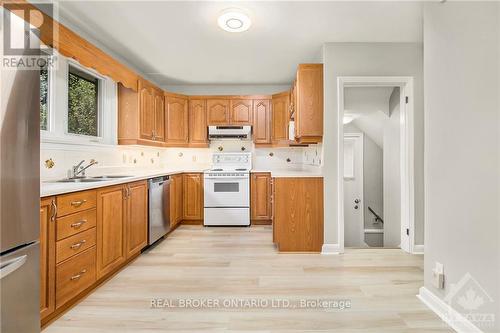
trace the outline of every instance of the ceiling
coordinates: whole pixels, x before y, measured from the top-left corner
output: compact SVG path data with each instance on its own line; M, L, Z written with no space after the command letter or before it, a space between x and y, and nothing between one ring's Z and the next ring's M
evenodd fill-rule
M276 1L235 2L187 1L183 2L167 1L59 1L59 17L61 21L114 54L160 85L209 85L214 84L277 85L288 84L292 81L297 63L322 62L322 45L326 42L422 42L422 2L325 2L292 2ZM250 14L252 25L248 31L241 33L231 33L221 30L216 23L219 12L230 7L242 8Z
M355 119L350 124L354 125L363 132L376 143L379 147L383 148L383 135L385 125L390 116L389 103L390 97L395 88L393 87L352 87L344 89L344 114Z

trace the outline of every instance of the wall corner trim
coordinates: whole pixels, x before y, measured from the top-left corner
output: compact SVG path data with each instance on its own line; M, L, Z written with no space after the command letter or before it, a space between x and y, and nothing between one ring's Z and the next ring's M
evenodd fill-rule
M339 244L323 244L321 254L326 255L336 255L341 254L341 249Z
M414 245L413 251L412 254L424 254L424 245Z
M483 333L481 330L457 311L452 308L448 304L426 288L424 287L420 287L417 297L421 301L435 313L447 324L458 333Z

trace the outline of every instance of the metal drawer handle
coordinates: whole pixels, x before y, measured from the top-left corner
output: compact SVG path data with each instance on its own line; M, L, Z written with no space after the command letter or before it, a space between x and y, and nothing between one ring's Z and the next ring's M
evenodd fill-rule
M86 243L86 240L83 240L70 246L71 249L79 249L82 245Z
M81 220L77 222L71 224L70 226L73 228L77 229L81 227L81 226L87 222L87 220L85 219L83 220Z
M79 207L83 204L87 202L87 200L83 199L85 200L76 201L72 201L71 204L72 206Z
M84 270L80 271L80 273L71 277L70 280L76 280L81 278L83 274L84 274L88 271L86 269L82 269Z

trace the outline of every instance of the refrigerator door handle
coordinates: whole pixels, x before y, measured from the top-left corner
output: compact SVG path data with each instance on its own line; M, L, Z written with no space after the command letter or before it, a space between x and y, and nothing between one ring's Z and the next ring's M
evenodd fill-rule
M21 267L27 260L27 255L22 255L22 256L15 258L4 263L0 266L0 280L7 276Z

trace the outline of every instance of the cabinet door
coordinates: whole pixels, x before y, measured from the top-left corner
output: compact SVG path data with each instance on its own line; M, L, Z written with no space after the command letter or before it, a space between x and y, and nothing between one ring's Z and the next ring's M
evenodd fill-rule
M148 225L148 190L146 181L142 181L126 185L126 226L126 252L127 258L130 257L139 252L147 245Z
M55 198L42 198L40 206L40 272L41 276L40 283L40 316L42 320L54 311L55 307L55 247L56 243L55 238L55 225L56 227L55 217L56 213Z
M272 218L272 204L271 181L271 175L268 173L253 173L251 177L251 220L265 220L270 221Z
M155 127L154 101L153 90L147 85L139 81L139 97L140 119L140 137L143 139L153 140Z
M225 99L208 99L207 102L207 111L208 125L225 125L229 124L229 100Z
M271 120L270 100L253 100L253 139L254 143L266 144L271 143L271 128L270 124Z
M184 98L174 97L170 96L166 96L165 110L166 118L166 123L167 133L166 142L172 144L188 144L188 100Z
M204 146L208 145L207 126L206 100L189 100L189 141L190 145L197 145Z
M154 106L155 120L154 141L165 141L165 116L164 97L162 92L155 92L154 97Z
M98 191L97 196L97 271L98 279L111 272L126 260L125 250L125 243L124 245L125 236L124 213L126 212L125 205L125 191L122 185L105 188Z
M297 78L295 86L295 117L296 125L295 135L299 142L307 142L314 143L322 141L323 129L323 64L300 64L297 73Z
M171 221L172 227L178 224L182 220L183 214L183 174L175 175L171 176L170 197L170 211Z
M289 94L286 94L275 97L273 95L272 104L272 141L275 143L282 141L288 141L288 136L289 102Z
M231 100L230 107L230 123L237 125L251 125L252 123L253 104L253 100L247 99L237 99Z
M184 211L183 218L186 220L203 220L203 183L202 174L196 173L190 173L188 174L184 174L183 179L183 203Z

